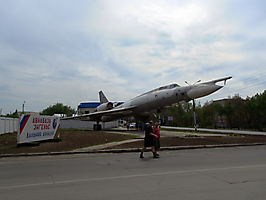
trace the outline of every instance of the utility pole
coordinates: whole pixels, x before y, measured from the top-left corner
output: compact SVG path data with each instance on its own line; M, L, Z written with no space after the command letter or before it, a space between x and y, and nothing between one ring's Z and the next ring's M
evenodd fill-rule
M24 113L25 107L25 100L24 103L22 105L22 113Z
M197 131L197 125L196 118L195 105L195 101L193 98L193 109L194 113L193 111L194 125L195 131Z

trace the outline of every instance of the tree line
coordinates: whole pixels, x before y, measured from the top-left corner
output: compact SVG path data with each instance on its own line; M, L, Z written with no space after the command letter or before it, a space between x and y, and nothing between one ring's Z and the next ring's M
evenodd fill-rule
M216 101L208 101L202 106L199 102L196 106L195 110L197 117L197 124L202 128L222 128L239 129L262 130L266 130L266 90L262 93L249 98L243 99L237 94L227 99ZM166 125L181 127L194 127L193 112L194 112L192 103L188 103L180 104L173 106L167 108L165 116L166 121ZM70 116L75 113L75 110L70 107L61 103L57 103L48 107L40 112L41 115L45 115L64 114ZM18 117L18 111L16 110L15 112L6 116L7 117ZM168 120L168 116L172 116L173 121Z
M239 129L262 130L266 129L266 90L262 93L249 98L243 99L237 94L227 99L216 101L207 101L203 106L199 103L197 104L195 109L197 117L197 123L199 127L206 128L222 128ZM188 103L175 105L167 108L166 115L167 125L171 125L181 127L194 127L193 112L194 112L192 103ZM173 120L171 121L168 120L168 116L173 116Z
M71 106L63 105L63 103L55 103L57 104L48 107L40 112L40 115L46 115L51 116L55 114L63 114L67 116L72 116L72 114L75 114L75 110L70 107Z
M67 116L72 116L73 113L74 115L76 111L69 106L67 105L63 105L63 103L56 103L56 104L49 106L41 111L40 114L41 115L53 116L55 114L63 114ZM17 118L19 117L19 113L17 109L15 112L6 115L3 117Z

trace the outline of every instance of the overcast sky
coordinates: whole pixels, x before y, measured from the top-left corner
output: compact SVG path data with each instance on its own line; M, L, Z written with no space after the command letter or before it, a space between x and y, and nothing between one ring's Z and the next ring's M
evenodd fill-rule
M75 109L80 102L89 101L98 101L98 92L102 89L110 101L125 101L137 95L166 84L175 83L185 86L185 81L193 83L200 79L204 82L214 79L229 76L233 76L221 90L209 96L197 100L203 104L208 100L215 100L238 94L243 98L264 92L266 84L266 0L234 0L230 1L222 0L187 0L146 0L94 0L0 0L0 109L3 108L3 113L13 112L17 109L21 111L23 102L27 111L40 111L58 102L69 105Z

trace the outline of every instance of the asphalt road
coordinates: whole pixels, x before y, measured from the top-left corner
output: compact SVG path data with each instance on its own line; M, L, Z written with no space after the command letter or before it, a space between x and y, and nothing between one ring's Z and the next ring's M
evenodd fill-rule
M265 158L266 146L253 146L255 147L201 149L181 151L160 152L160 159L153 159L150 152L145 152L145 159L140 159L138 153L116 154L89 154L75 155L9 158L4 158L0 159L0 200L11 199L47 199L51 200L56 199L113 199L117 200L122 199L150 199L154 200L171 199L188 199L207 200L226 199L243 200L247 199L266 200L266 194L265 188L266 182L266 162Z

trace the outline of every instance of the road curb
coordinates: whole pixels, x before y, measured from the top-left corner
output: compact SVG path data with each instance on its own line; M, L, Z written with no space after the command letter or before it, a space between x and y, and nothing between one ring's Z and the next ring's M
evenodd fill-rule
M0 158L15 157L21 157L40 156L44 156L63 155L67 155L82 154L86 154L105 153L121 153L140 152L142 148L130 148L128 149L112 149L100 150L94 149L86 151L82 150L81 151L75 150L76 151L56 152L51 152L35 153L31 153L11 154L6 154L0 155ZM161 146L160 151L165 151L184 150L195 149L214 148L219 148L234 147L249 146L253 146L266 145L266 143L252 143L250 144L231 144L211 145L206 145L186 146L180 146L166 147L162 147ZM146 151L151 151L151 149L146 149Z

